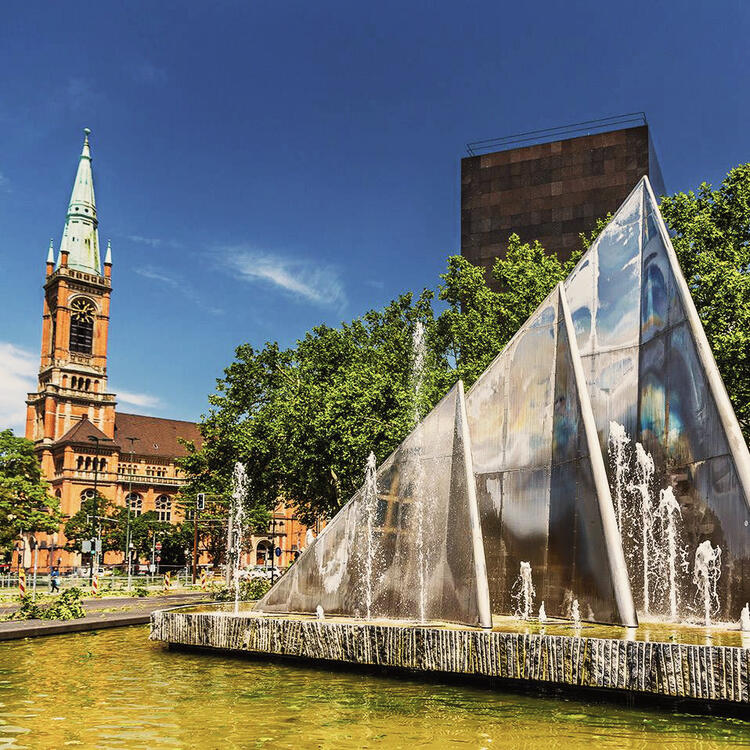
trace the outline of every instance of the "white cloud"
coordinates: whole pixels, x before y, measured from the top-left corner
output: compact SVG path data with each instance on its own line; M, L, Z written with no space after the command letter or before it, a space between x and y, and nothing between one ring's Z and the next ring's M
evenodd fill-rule
M344 287L337 269L326 265L318 265L308 260L281 256L277 254L253 250L243 246L221 248L219 256L219 262L223 268L233 273L238 279L252 283L262 283L282 290L292 296L318 305L340 309L346 305L347 301Z
M143 60L126 67L135 81L152 85L162 85L166 83L168 79L166 70L153 64L147 60Z
M119 403L123 403L147 409L156 408L162 406L161 399L150 394L125 391L117 389L113 389Z
M0 171L0 191L5 192L10 192L10 180Z
M145 278L158 282L178 291L198 306L212 314L218 315L224 312L221 308L218 308L205 304L196 290L184 278L169 271L154 266L146 265L148 266L138 267L134 269L137 274Z
M0 341L0 429L12 428L17 435L23 435L25 428L26 407L25 400L28 392L35 390L36 384L36 375L39 365L38 355L7 342Z
M28 393L36 391L39 362L38 355L8 342L0 341L0 430L12 428L16 435L23 435L25 430L26 408L25 401ZM151 394L126 391L114 389L119 403L127 404L146 410L155 409L163 406L161 399Z
M164 246L174 248L180 248L184 246L178 240L147 237L139 235L128 235L127 237L130 241L150 246L154 248Z

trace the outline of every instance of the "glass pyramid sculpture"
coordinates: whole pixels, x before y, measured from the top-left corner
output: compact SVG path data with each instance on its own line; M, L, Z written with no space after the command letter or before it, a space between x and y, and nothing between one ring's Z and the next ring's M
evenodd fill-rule
M750 596L750 457L648 181L644 176L566 281L552 292L465 395L459 382L339 513L256 607L263 612L314 613L319 606L327 613L361 617L455 622L489 627L492 616L518 613L522 570L547 615L633 626L641 614L665 616L674 620L735 619Z
M487 626L491 624L484 558L475 493L462 382L457 383L376 472L372 462L365 483L257 606L262 612L316 612L318 605L328 614L348 615L369 620L383 618L425 621L445 621Z

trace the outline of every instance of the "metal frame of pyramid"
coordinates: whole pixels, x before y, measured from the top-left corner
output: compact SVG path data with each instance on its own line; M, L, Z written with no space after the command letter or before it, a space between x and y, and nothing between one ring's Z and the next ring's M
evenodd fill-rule
M609 490L613 479L608 450L611 425L617 423L654 461L653 491L670 486L678 500L685 555L707 540L723 549L724 573L716 582L716 616L728 618L750 597L750 457L647 178L643 177L568 278L551 293L465 395L459 382L378 470L376 491L360 490L256 607L261 612L314 613L319 605L327 613L358 617L454 622L491 627L492 614L514 614L520 563L529 564L537 602L544 601L549 616L570 617L575 600L583 620L634 626L643 607L649 612L648 561L640 565L633 552L634 522L622 514L622 489ZM683 564L678 593L681 619L690 615L690 571Z

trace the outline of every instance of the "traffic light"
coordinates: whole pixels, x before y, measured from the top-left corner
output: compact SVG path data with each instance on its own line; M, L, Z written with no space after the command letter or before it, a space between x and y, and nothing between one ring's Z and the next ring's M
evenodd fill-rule
M205 493L198 493L196 496L196 509L200 511L205 510Z

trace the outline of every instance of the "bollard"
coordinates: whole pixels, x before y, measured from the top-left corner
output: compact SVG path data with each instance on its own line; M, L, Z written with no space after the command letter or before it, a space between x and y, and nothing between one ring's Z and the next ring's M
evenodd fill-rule
M207 591L207 579L206 570L202 568L200 578L200 586L203 591Z
M24 568L19 568L18 579L19 596L24 598L26 591L26 576Z
M164 575L164 591L169 593L171 585L170 574L168 570Z
M92 592L94 596L98 596L99 594L99 588L98 577L95 573L92 578Z

